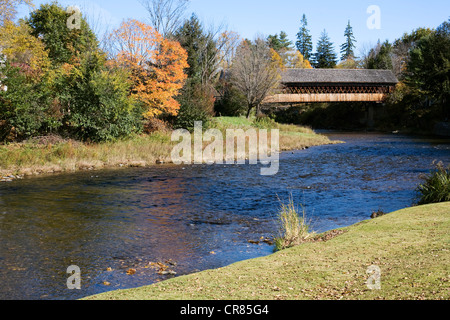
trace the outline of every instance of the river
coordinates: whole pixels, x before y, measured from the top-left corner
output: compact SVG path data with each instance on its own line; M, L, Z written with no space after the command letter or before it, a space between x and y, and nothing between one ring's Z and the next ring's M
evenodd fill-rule
M345 144L316 147L307 150L281 153L280 170L276 176L260 176L260 166L240 165L199 165L185 166L163 165L153 167L85 172L29 178L0 184L0 299L75 299L111 290L130 288L146 285L167 279L175 275L159 275L152 262L165 264L179 276L202 270L221 267L239 261L272 254L273 247L266 243L248 243L271 237L276 233L275 219L281 201L287 202L291 194L297 206L303 205L315 231L320 232L351 225L370 218L371 212L379 210L389 212L412 206L417 199L416 187L421 182L420 175L429 172L435 159L450 164L450 140L435 138L375 133L343 133L327 132L330 139L346 141ZM68 290L67 285L67 267L77 265L81 272L81 290Z

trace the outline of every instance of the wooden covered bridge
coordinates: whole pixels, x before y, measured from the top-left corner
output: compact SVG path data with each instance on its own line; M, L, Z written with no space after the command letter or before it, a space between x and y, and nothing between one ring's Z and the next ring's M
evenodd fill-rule
M382 103L387 94L393 91L398 81L394 74L389 70L346 69L287 69L282 74L281 85L274 95L267 97L262 104L286 104L309 103L342 102L373 102Z

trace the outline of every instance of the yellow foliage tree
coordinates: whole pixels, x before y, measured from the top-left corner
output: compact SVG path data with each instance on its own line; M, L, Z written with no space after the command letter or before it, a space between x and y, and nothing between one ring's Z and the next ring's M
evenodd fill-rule
M0 29L1 54L5 56L10 63L15 64L27 70L30 75L35 79L39 79L39 77L47 71L51 63L44 45L41 40L35 37L30 34L30 27L22 22L18 25L17 25L11 21L7 20Z
M289 56L289 62L288 62L291 68L310 69L312 69L312 67L309 61L306 59L304 57L301 53L301 52L297 50Z
M112 46L117 52L115 62L121 67L129 70L132 83L132 96L146 105L147 109L144 115L147 119L154 118L164 113L173 115L177 115L180 105L174 98L178 95L184 84L187 77L183 69L188 68L187 59L187 53L178 42L165 39L152 27L136 20L129 20L122 23L120 27L111 34L110 39Z
M17 9L16 9L19 5L24 4L32 8L34 7L32 0L0 0L0 26L3 26L5 22L13 20L17 12Z

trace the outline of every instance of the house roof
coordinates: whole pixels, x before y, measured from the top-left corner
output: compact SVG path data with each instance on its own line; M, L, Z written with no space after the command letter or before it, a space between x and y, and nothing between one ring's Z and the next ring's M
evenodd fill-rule
M350 69L287 69L282 72L282 78L281 82L284 84L350 84L377 84L394 85L398 83L398 81L392 71L388 70Z

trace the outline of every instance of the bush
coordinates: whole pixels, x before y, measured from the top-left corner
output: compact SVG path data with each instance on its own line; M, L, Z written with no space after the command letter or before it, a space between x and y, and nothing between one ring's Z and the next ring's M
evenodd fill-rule
M237 117L245 115L247 111L247 107L246 100L245 96L236 89L232 87L226 88L222 98L215 103L215 111L217 115L222 116L226 116Z
M187 84L183 90L182 94L178 99L180 105L180 109L174 125L174 129L186 129L193 132L194 126L194 122L199 121L203 121L203 127L206 128L210 120L214 113L214 96L210 91L198 84Z
M4 78L2 81L2 86L6 86L7 90L0 89L0 141L9 140L21 140L33 136L50 132L57 129L60 125L57 112L52 112L52 106L49 93L43 82L37 82L33 81L28 77L24 66L12 66L8 64L2 71Z
M69 92L70 113L67 118L68 125L67 130L77 138L85 141L89 140L98 142L101 141L109 141L128 136L134 133L142 131L143 125L143 109L127 95L130 87L127 73L117 69L108 69L105 67L100 53L92 52L83 56L80 65L72 69L68 85L70 87Z
M272 119L268 116L263 114L259 114L261 115L256 116L255 120L253 121L253 125L258 128L261 129L272 129L277 128L277 123Z
M299 245L309 239L314 235L314 232L310 233L310 226L306 219L306 213L303 207L302 210L302 215L300 215L295 207L292 197L291 197L287 205L282 203L281 206L278 217L279 229L278 228L279 236L275 238L275 250L282 250Z
M434 170L428 175L424 177L425 183L418 186L418 190L421 195L421 197L418 204L421 205L433 203L445 202L450 201L450 165L446 169L441 161L436 165L436 169Z

